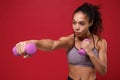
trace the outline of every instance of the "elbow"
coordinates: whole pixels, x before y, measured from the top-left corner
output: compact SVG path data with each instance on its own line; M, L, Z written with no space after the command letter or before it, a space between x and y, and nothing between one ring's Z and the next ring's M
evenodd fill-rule
M107 72L106 70L102 71L99 73L104 76Z
M101 71L100 69L100 74L103 75L105 75L107 72L107 67L103 67Z
M50 40L49 41L49 46L46 46L48 47L44 50L47 51L52 51L56 49L54 41Z

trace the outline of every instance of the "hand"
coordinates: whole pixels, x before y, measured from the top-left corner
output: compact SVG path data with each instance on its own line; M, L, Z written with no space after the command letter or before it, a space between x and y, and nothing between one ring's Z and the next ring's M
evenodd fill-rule
M90 39L89 41L83 40L81 44L81 48L85 50L87 55L88 55L90 54L88 53L92 51L92 47L90 43L91 43Z
M24 42L20 42L16 44L16 50L19 55L21 55L26 56L27 54L25 52L25 45L28 43Z
M36 45L32 43L27 42L29 41L23 41L25 42L20 42L16 44L16 53L20 55L24 56L24 58L26 58L31 57L32 54L36 52Z

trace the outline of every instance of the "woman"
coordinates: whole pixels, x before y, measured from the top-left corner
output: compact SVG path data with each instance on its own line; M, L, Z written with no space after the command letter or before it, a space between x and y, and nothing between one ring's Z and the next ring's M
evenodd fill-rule
M96 78L96 71L103 75L104 74L107 72L107 58L106 54L107 50L107 44L106 40L102 38L100 34L102 30L102 22L101 15L99 11L99 7L88 3L85 3L79 7L74 11L73 16L73 20L72 22L73 26L74 34L69 35L61 38L57 40L46 39L38 40L33 40L23 41L16 44L16 48L18 53L26 58L29 57L29 56L25 54L25 49L24 49L26 44L31 43L32 43L36 44L37 48L41 50L47 51L51 51L56 49L63 48L66 50L67 54L67 56L69 64L69 73L68 80L95 80ZM81 48L85 50L86 54L84 56L79 54L79 49L81 49ZM87 41L83 39L87 39L85 38L90 39Z

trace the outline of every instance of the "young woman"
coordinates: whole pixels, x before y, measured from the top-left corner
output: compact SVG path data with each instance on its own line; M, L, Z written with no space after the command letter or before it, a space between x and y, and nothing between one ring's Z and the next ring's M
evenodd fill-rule
M96 78L96 71L103 75L104 74L107 72L107 55L106 57L107 49L107 44L106 40L102 38L100 34L102 30L102 22L101 15L99 11L99 7L95 5L93 5L89 3L85 3L79 7L74 11L73 16L72 27L74 31L74 33L70 35L62 37L57 40L46 39L36 40L32 40L22 41L16 44L16 48L18 53L26 58L29 57L25 52L25 45L29 43L34 43L38 49L46 51L51 51L56 49L63 48L65 49L67 54L66 54L68 59L69 73L68 80L95 80ZM85 50L86 54L87 55L83 55L85 56L79 54L79 49L81 49L81 48ZM83 40L87 38L90 41Z

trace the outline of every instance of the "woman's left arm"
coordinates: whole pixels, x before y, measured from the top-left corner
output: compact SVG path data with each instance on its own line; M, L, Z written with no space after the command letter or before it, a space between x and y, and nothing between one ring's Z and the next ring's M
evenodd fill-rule
M100 74L104 75L107 71L107 43L105 39L103 39L98 42L99 50L99 58L96 57L93 53L93 51L90 51L88 54L88 55L90 58L96 69Z

